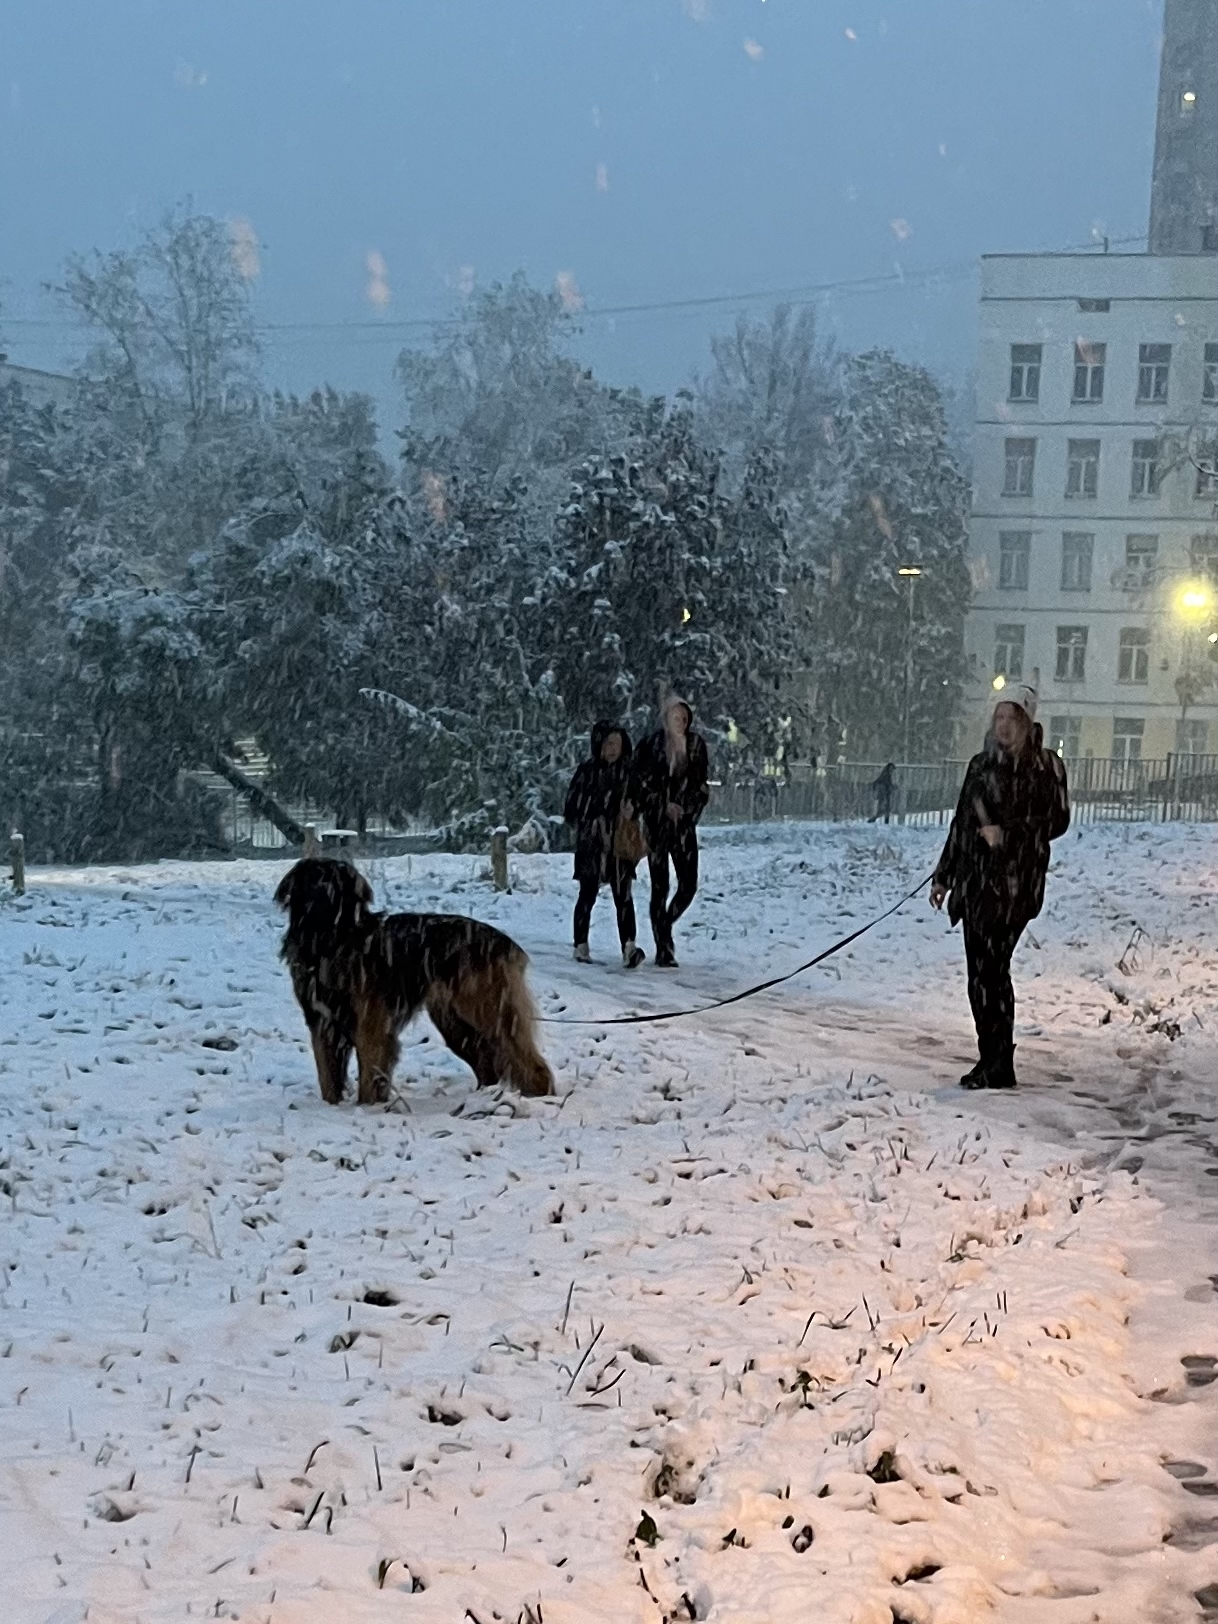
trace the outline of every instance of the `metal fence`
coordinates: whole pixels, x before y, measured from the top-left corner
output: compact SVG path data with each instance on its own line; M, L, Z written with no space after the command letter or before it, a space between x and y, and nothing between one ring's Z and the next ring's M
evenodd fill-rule
M898 764L887 809L876 785L882 763L839 763L793 771L788 778L767 777L714 784L706 820L720 823L800 820L840 822L865 820L920 825L948 824L955 809L966 763L962 761ZM1139 760L1085 758L1067 762L1074 821L1218 821L1218 756L1171 756L1166 758Z

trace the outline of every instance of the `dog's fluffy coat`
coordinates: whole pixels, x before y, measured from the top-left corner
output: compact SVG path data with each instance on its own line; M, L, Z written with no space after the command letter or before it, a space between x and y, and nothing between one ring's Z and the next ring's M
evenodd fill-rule
M310 1033L322 1097L331 1104L342 1100L350 1054L357 1053L359 1104L370 1104L385 1099L399 1051L398 1033L424 1007L448 1047L472 1068L481 1087L507 1081L529 1096L553 1093L553 1077L535 1042L536 1013L524 978L528 957L515 941L489 925L461 916L374 912L370 884L353 866L342 860L307 858L297 862L280 883L274 899L290 916L281 951Z

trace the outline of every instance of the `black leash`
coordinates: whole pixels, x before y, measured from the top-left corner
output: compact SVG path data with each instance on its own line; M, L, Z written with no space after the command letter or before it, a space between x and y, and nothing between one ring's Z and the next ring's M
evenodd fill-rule
M593 1019L541 1016L540 1020L546 1024L590 1026L608 1026L645 1024L702 1014L734 1004L791 979L814 967L856 941L876 926L889 918L908 902L914 899L933 878L933 874L919 882L917 886L883 913L789 972L774 977L727 997L698 1007L660 1012Z

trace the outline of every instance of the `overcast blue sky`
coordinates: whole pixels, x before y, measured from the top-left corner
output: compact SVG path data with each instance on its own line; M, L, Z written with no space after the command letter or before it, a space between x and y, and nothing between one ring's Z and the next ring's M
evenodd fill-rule
M732 322L731 305L598 316L597 307L693 299L904 273L908 283L822 299L824 325L852 347L882 342L955 376L968 367L975 333L973 262L981 252L1079 245L1098 229L1118 238L1145 231L1162 0L206 0L1 0L0 333L14 360L57 367L77 353L77 339L39 289L72 250L120 246L188 194L202 210L250 220L260 242L259 320L307 325L267 336L271 380L299 390L320 381L372 389L393 417L392 361L410 333L392 324L451 313L470 274L483 284L523 268L541 284L567 272L588 303L581 349L609 380L671 390L705 362L709 333Z

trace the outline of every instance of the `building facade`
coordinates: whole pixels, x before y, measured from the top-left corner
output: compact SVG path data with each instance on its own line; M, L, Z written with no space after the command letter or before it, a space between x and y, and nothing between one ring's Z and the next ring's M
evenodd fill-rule
M71 404L76 383L70 376L10 363L6 354L0 352L0 389L13 384L19 386L27 401L38 408L48 405L63 407Z
M962 749L976 749L1004 681L1019 678L1038 688L1046 741L1066 756L1129 759L1218 752L1218 575L1218 487L1203 449L1218 423L1218 256L1196 251L1185 255L1003 255L983 259L973 511L969 533L976 593L966 632L971 673Z
M1149 240L1151 254L1178 255L1218 251L1218 0L1164 0L1164 25L1159 84Z

